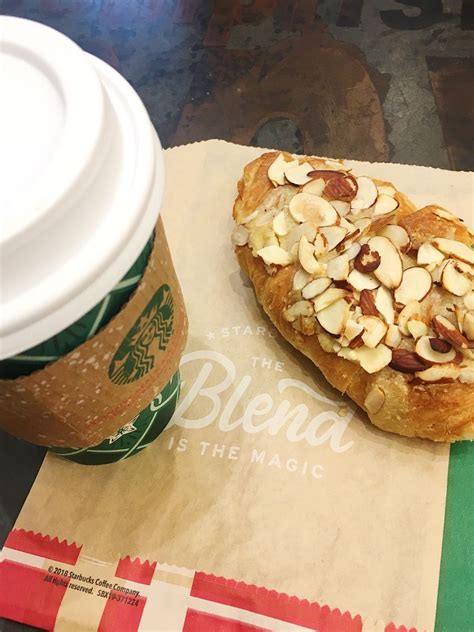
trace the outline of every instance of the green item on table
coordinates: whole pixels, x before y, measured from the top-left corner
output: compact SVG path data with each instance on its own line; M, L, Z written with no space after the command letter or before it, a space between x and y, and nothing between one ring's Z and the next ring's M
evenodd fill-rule
M157 438L169 422L175 410L180 392L180 376L178 371L157 397L155 397L148 407L142 411L127 424L100 444L90 448L75 449L69 448L50 448L50 451L68 460L87 465L96 465L112 463L125 459L141 451Z
M464 441L451 445L449 467L442 554L438 592L435 632L472 632L474 628L474 442Z

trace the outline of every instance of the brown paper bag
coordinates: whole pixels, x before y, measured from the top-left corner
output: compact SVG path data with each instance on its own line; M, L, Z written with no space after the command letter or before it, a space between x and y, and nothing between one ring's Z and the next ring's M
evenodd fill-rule
M390 621L432 631L434 622L445 504L448 446L386 434L371 426L362 412L328 385L316 368L279 337L264 316L246 279L241 274L230 244L231 209L242 167L262 151L214 140L166 151L167 186L164 204L164 219L187 306L190 326L187 348L180 367L183 381L182 398L170 426L152 446L133 461L97 468L83 468L48 456L15 527L65 539L82 547L77 561L86 576L123 577L121 566L128 556L151 562L142 569L139 560L132 563L148 578L140 583L142 612L133 630L210 629L197 610L204 611L202 575L184 569L203 571L331 606L326 609L215 578L205 579L204 585L218 587L221 602L241 610L220 611L219 618L232 617L264 629L383 630ZM419 206L435 201L467 217L472 181L466 174L396 165L349 163L356 171L392 181ZM107 615L103 601L66 588L64 607L60 606L55 629L96 630ZM276 609L262 607L259 613L273 613L271 621L245 618L251 608L243 597L251 593L253 601L275 599ZM274 614L284 607L299 608L300 618ZM349 611L344 623L331 623L330 613ZM307 619L317 607L320 619Z

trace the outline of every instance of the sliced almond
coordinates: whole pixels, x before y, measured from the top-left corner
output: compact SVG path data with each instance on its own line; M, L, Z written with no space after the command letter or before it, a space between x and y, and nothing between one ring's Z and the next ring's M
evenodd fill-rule
M379 194L375 203L373 216L384 215L391 212L395 210L399 205L398 201L394 197L384 194Z
M296 262L298 259L299 246L299 242L295 242L289 250L289 255L292 263Z
M379 253L381 259L380 264L374 272L374 276L388 289L393 289L398 287L402 280L403 271L402 262L398 250L388 238L381 236L376 236L369 239L368 244L371 250Z
M375 305L375 299L374 292L370 290L365 289L360 293L359 302L359 306L363 315L368 316L379 316L379 313Z
M445 260L435 266L434 270L429 270L432 277L434 283L441 283L441 280L442 274L447 263L448 263L449 259L445 259Z
M380 282L373 277L372 275L368 274L364 274L354 269L349 275L347 279L348 281L356 290L361 291L365 289L370 290L375 289L380 286Z
M273 246L280 246L279 240L278 239L276 235L272 232L272 233L268 235L262 247ZM291 256L290 259L291 261Z
M349 250L353 246L357 246L357 253L350 255L350 259L355 258L360 251L361 247L361 243L356 239L359 235L359 231L357 228L354 232L347 234L340 244L336 247L336 251L340 254Z
M344 331L344 335L348 341L351 341L361 334L364 330L363 325L351 319L349 319L346 324Z
M295 303L288 308L283 312L284 318L289 322L294 322L299 316L306 317L311 317L314 313L314 309L313 305L310 301L304 300L300 300Z
M308 176L308 173L313 170L312 166L307 162L302 163L297 166L290 166L293 164L289 162L289 166L285 170L285 176L288 181L292 184L296 185L301 186L309 182L312 178Z
M395 314L392 295L391 291L382 286L377 289L375 296L375 306L377 310L383 317L386 323L390 325L394 323Z
M371 224L371 220L368 218L358 218L360 219L355 219L353 223L356 228L358 228L361 234L362 235L370 229Z
M430 243L426 242L421 245L418 251L417 256L417 262L419 265L440 264L445 258L444 254Z
M428 328L426 324L422 321L415 319L411 319L413 320L408 320L407 324L407 328L412 337L416 340L424 336L428 333Z
M436 338L430 337L429 340L431 348L435 351L441 353L446 353L450 351L452 347L452 345L447 341L440 338Z
M467 274L470 278L474 279L474 266L471 265L459 260L456 260L456 267L460 273L461 272Z
M406 230L402 227L398 225L394 224L389 224L383 228L380 234L388 238L400 251L404 253L408 251L410 247L410 239L408 234Z
M349 234L356 231L357 229L354 224L350 222L346 219L343 217L341 217L340 222L340 226L347 229L347 233Z
M314 306L315 312L318 312L326 308L333 303L344 298L347 294L346 290L335 288L329 288L316 297L313 302Z
M345 253L341 255L332 259L327 263L327 267L326 272L327 276L335 280L347 280L349 275L349 259Z
M371 414L375 414L380 411L384 404L385 400L385 394L383 390L379 387L375 386L369 392L366 397L364 401L364 408Z
M308 299L312 299L319 295L323 292L330 286L332 282L330 278L324 277L320 277L310 282L303 288L302 292L303 298Z
M312 179L306 184L302 187L302 192L307 193L321 197L324 191L326 184L325 180L322 178L318 178L316 179Z
M410 334L407 325L409 320L416 319L421 320L421 307L419 301L410 301L402 310L398 315L397 322L401 332L408 337Z
M299 244L299 248L298 252L299 260L304 270L310 274L316 274L320 272L321 266L314 256L314 246L308 242L307 238L303 235L300 240Z
M445 308L448 309L453 309L456 319L458 329L462 332L463 330L463 324L465 319L466 313L466 312L463 308L458 305L454 304L452 308Z
M448 221L454 222L459 224L461 223L460 219L450 212L444 209L439 208L435 208L434 210L433 208L433 213L439 217Z
M362 335L362 339L365 345L370 348L375 348L383 339L387 331L387 326L381 319L376 316L363 316L359 318L358 323L363 325L365 331Z
M271 245L263 248L257 251L257 255L261 257L267 265L280 265L284 266L289 264L291 260L289 253L281 247L275 245Z
M276 159L272 163L268 169L267 174L269 178L274 186L283 185L285 184L285 170L290 163L286 162L284 155L280 153Z
M350 244L348 248L344 251L349 261L350 261L356 258L359 253L361 249L361 245L359 243L355 242L355 243Z
M461 367L460 370L459 374L459 378L458 378L461 383L470 384L474 384L474 366L469 366L465 367Z
M424 370L427 366L425 361L419 357L418 357L416 353L402 348L392 350L392 360L389 366L394 370L405 373L413 373Z
M471 290L470 292L465 295L464 294L463 302L464 300L464 305L470 310L474 310L474 290Z
M349 304L343 299L339 299L324 309L316 313L316 317L321 326L324 329L331 334L336 335L341 334L344 329L349 316L350 308Z
M295 220L299 222L311 222L316 226L329 226L339 223L339 217L336 211L330 203L322 198L308 193L301 192L295 195L291 200L289 204L289 209L290 213Z
M390 347L396 348L400 345L402 338L399 327L393 324L389 326L385 338L385 344Z
M431 322L433 328L438 335L449 342L456 347L463 349L468 349L468 341L452 322L442 315L435 315Z
M314 246L314 253L317 258L321 257L327 254L328 248L328 243L326 237L322 234L318 232L313 242Z
M390 364L392 357L392 352L387 346L380 344L374 349L364 346L354 350L353 351L362 368L367 372L371 374L379 371Z
M233 230L231 237L231 241L234 246L243 246L248 243L249 235L249 231L245 227L241 225L236 225Z
M363 176L356 178L358 188L357 193L351 204L351 210L361 210L369 208L375 203L378 194L376 185L374 183L370 178Z
M458 379L460 372L459 367L451 364L447 366L438 364L426 369L415 373L416 377L426 382L437 382L446 380L451 381Z
M308 242L313 242L316 236L316 229L312 223L308 222L304 222L303 224L299 224L292 229L291 230L286 237L286 246L289 251L295 244L299 244L300 240L303 235L307 238Z
M457 262L450 258L444 268L441 277L441 284L447 291L456 296L463 296L471 290L471 283L465 275L459 272L456 264Z
M463 321L463 331L467 338L472 341L474 340L474 312L469 312L465 314Z
M396 190L393 186L389 185L377 185L377 189L379 194L382 195L394 196L396 194Z
M369 244L363 244L359 253L355 259L354 264L354 268L358 271L365 274L371 273L375 271L379 266L381 262L381 258L380 254L376 251L370 248Z
M340 200L332 200L331 203L332 205L341 217L343 217L349 213L351 208L350 202L348 202ZM308 186L310 185L305 185Z
M323 235L326 241L326 247L328 251L332 250L343 240L347 233L347 229L340 226L329 226L325 227L321 227L319 232Z
M282 211L276 215L276 216L273 220L273 229L277 236L282 236L286 235L290 231L286 220L285 213Z
M352 295L353 293L353 289L351 285L346 281L348 280L335 280L334 279L333 284L336 288L344 289L345 290Z
M303 289L311 280L311 275L306 272L306 271L302 269L298 269L295 274L293 278L293 289L299 291Z
M401 283L394 293L395 301L403 305L405 305L411 301L422 301L428 294L432 287L432 279L430 274L425 268L419 267L413 267L404 271Z
M275 209L262 211L259 214L255 221L255 226L259 227L264 226L273 222L274 218L278 215L279 211L278 208L273 208Z
M324 195L330 200L339 200L349 202L355 198L358 187L356 180L351 174L338 173L336 177L333 177L327 180L324 191Z
M309 174L311 178L316 179L322 179L326 182L333 178L340 177L344 177L345 173L340 173L339 170L327 169L325 165L318 165L318 167L313 169Z
M442 364L451 362L455 359L456 351L452 348L446 353L439 353L433 349L430 343L430 339L428 336L424 335L417 340L415 350L418 356L427 361L434 364Z
M433 245L444 253L450 256L469 264L474 265L474 251L466 245L464 243L449 239L441 238L437 238L433 240Z

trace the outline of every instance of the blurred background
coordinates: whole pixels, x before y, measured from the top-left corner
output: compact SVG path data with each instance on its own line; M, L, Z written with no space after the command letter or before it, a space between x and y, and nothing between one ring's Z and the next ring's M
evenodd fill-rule
M113 65L133 84L145 102L165 147L216 137L236 142L332 156L417 164L462 170L473 169L474 112L474 1L468 0L19 0L0 0L0 12L43 21L68 35L83 47Z

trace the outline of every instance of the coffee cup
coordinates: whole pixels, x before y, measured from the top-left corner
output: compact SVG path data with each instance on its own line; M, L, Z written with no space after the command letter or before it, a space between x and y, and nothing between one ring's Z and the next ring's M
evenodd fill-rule
M0 427L18 437L48 447L75 461L100 463L133 455L156 436L170 417L179 393L179 362L187 334L186 312L159 215L164 183L164 169L161 145L141 100L124 78L107 64L86 53L64 35L39 23L0 15L0 88L2 95L0 122L0 166L5 184L0 191L2 229L0 249L0 364L7 372L0 381ZM130 440L140 418L139 426L147 429L146 438L133 449L88 459L88 450ZM169 400L160 414L159 398ZM157 432L150 428L151 416ZM117 288L126 290L118 297Z

